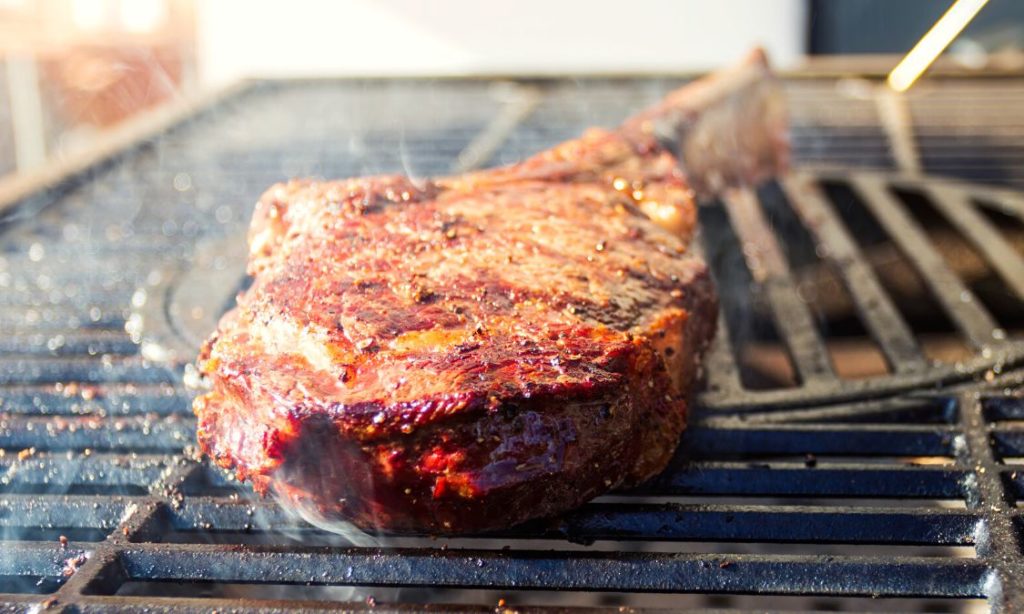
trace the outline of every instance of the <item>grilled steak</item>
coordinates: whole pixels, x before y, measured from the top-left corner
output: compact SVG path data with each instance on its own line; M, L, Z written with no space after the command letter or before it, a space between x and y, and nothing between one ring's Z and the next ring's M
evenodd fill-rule
M687 399L715 326L716 298L705 264L688 249L697 219L691 185L712 189L716 184L769 173L782 161L774 97L752 94L766 84L764 62L756 56L726 76L689 86L614 131L596 130L510 167L425 181L389 176L323 182L295 181L270 188L257 205L249 236L251 285L202 349L199 364L213 388L195 401L202 450L263 493L270 489L300 508L369 529L452 533L504 527L571 508L613 488L645 481L665 467L684 427ZM739 153L709 164L692 183L663 142L669 125L673 142L685 154L692 141L714 137L729 116L744 130Z

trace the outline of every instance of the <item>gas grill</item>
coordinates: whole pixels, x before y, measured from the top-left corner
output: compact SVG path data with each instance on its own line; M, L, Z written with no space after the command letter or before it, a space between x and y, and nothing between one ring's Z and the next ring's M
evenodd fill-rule
M862 80L794 76L784 81L792 113L795 172L776 183L729 193L701 208L703 249L722 292L723 314L716 344L706 363L707 381L676 459L662 476L637 489L601 498L561 517L495 534L457 538L366 536L355 543L304 523L195 457L189 360L243 284L244 235L253 202L268 185L296 175L339 177L388 172L425 176L514 161L596 125L611 125L680 84L677 78L538 80L303 80L252 82L198 105L159 118L38 180L8 185L0 205L0 604L13 610L35 607L67 611L283 611L334 607L410 611L625 607L730 609L1024 611L1024 558L1020 502L1024 497L1024 369L1024 256L1024 82L1008 79L932 79L897 100Z

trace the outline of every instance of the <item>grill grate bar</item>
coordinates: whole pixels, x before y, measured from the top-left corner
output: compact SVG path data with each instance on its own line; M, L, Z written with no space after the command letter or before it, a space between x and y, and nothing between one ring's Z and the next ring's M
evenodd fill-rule
M991 265L1002 277L1005 282L1019 297L1024 298L1024 260L1002 235L973 205L967 195L960 191L946 187L938 188L933 187L929 191L930 200L963 235L981 252Z
M993 453L988 427L985 421L984 408L977 395L965 394L960 397L960 424L964 433L964 445L960 449L963 459L972 469L972 477L968 491L968 506L977 509L986 509L987 513L980 528L977 549L979 554L992 563L998 585L993 590L995 598L994 612L1016 612L1024 609L1024 588L1020 581L1024 575L1023 546L1019 530L1014 525L1009 504L1010 500L1006 482L1001 479L1000 466Z
M826 250L826 256L840 275L870 334L878 343L892 370L898 373L921 371L927 366L918 343L854 241L810 178L804 175L794 175L781 181L790 204L801 218L806 228L815 236L818 246Z
M694 494L750 496L807 496L840 497L962 499L964 471L958 469L896 465L882 468L868 464L840 464L811 468L802 463L787 463L695 462L686 464L685 470L672 469L630 493L640 495L673 496Z
M799 507L773 506L763 508L735 506L633 505L594 504L576 513L567 514L559 523L559 532L574 538L619 540L623 539L696 541L703 540L810 543L921 544L971 545L977 520L972 515L957 511L856 510L833 511Z
M716 332L714 340L705 357L701 370L709 390L718 393L726 393L741 390L742 385L733 352L728 329L724 317L719 316L716 325ZM691 248L698 256L705 258L706 252L703 235L699 235Z
M193 419L182 416L172 416L160 419L153 416L137 415L106 418L88 416L65 417L58 420L48 416L13 417L0 424L0 448L13 449L36 448L40 450L56 451L89 449L95 451L127 451L148 453L159 452L177 453L192 442L195 436L195 424ZM42 441L40 435L46 433Z
M96 320L106 319L111 320L119 317L123 318L125 307L124 302L120 305L109 304L102 307L96 305L54 304L45 304L35 308L29 307L30 311L38 318L32 322L36 323L50 319L55 319L81 316L83 312L87 314L93 309ZM26 305L0 305L0 315L13 321L20 314L25 312Z
M63 283L59 285L51 285L44 289L37 285L20 284L9 282L0 295L0 310L13 307L43 309L50 307L59 307L76 308L81 312L88 312L91 307L97 307L103 311L124 308L130 301L132 289L105 289L85 287L76 282Z
M728 394L742 389L742 385L734 356L727 326L723 317L719 317L715 339L704 360L702 371L706 377L708 392L718 394Z
M932 245L924 231L912 218L902 203L890 191L886 184L866 175L858 174L853 177L852 184L864 197L863 201L895 243L900 246L903 253L921 274L930 289L974 348L987 348L1000 339L999 327L977 298L947 266L943 258Z
M114 383L175 384L178 378L170 369L155 367L133 357L123 358L108 362L93 360L69 358L0 358L0 385L15 385L76 382L95 384L110 382Z
M212 547L176 545L157 548L129 548L119 555L126 576L185 581L229 580L304 584L310 582L309 568L322 571L313 582L334 584L481 587L658 592L688 591L737 593L820 594L825 584L832 595L884 594L914 596L923 594L969 597L983 596L987 568L977 561L896 557L839 557L822 567L820 557L739 555L711 556L617 553L607 556L596 553L521 551L513 555L483 551L365 551L345 550L329 552L227 552Z
M790 455L821 454L860 456L886 455L899 456L953 456L952 443L956 432L953 427L946 425L917 426L913 425L857 425L812 424L808 425L752 425L709 428L703 425L686 433L682 448L695 458L723 458L733 454L754 457L761 455Z
M634 504L594 502L564 515L555 522L525 527L478 537L487 540L497 537L520 539L551 539L587 543L598 540L703 541L709 540L771 542L928 545L972 545L978 517L973 513L962 510L936 508L927 509L869 508L836 510L825 507L772 505L754 506L703 504ZM192 497L187 504L176 510L166 508L167 522L173 530L195 532L194 543L202 543L206 534L201 527L214 527L217 531L242 532L264 531L284 535L297 528L312 532L312 527L297 527L291 517L277 505L261 502ZM148 528L153 533L138 536L155 539L168 531L167 525L159 524ZM478 538L466 537L459 540L471 542ZM257 528L253 529L254 519L258 519Z
M188 395L183 391L166 384L159 385L130 383L124 384L103 384L83 386L62 383L50 386L23 386L0 388L0 409L11 414L65 416L87 414L105 415L152 414L160 415L191 414Z
M75 486L98 490L112 494L144 494L168 469L177 465L178 461L172 456L159 456L136 454L127 457L119 454L51 454L39 452L20 459L15 454L0 458L0 491L23 491L27 488L44 493L62 493Z
M798 375L803 383L835 381L835 375L828 356L828 352L806 304L800 297L790 273L790 269L761 208L759 200L751 190L733 190L724 196L723 201L731 222L744 246L743 251L753 278L765 291L773 309L773 313L778 315L776 325L791 356Z
M18 333L0 338L0 354L7 355L23 354L28 355L93 356L106 354L126 356L137 354L139 349L123 331L99 331L69 331L56 334L45 334L34 332L30 334Z
M73 599L79 595L88 594L90 586L107 584L116 577L113 573L114 567L117 563L117 555L111 550L102 546L92 553L89 561L60 587L55 595L59 603L66 596Z
M367 603L364 598L354 601L331 597L326 600L316 597L295 601L275 599L242 599L226 596L185 597L181 596L165 597L120 595L116 597L94 596L76 596L73 614L137 614L142 611L151 614L177 614L187 612L229 612L233 614L263 614L294 611L307 613L343 611L347 613L376 612L419 614L433 613L492 614L495 610L494 605L470 605L449 603L431 604L381 602ZM566 614L593 612L593 608L574 608L553 607L549 608L516 608L515 611L548 611ZM716 614L706 610L704 614Z
M998 199L991 203L998 206L1011 215L1015 215L1024 218L1024 196L1019 193L1005 191L1000 193Z
M0 502L0 532L3 528L24 527L53 527L61 529L76 528L92 528L101 529L108 532L116 527L129 502L128 498L100 496L81 496L70 495L54 501L41 501L38 495L6 494Z
M124 331L125 319L123 315L105 313L93 318L87 311L75 313L57 314L52 312L22 311L18 313L0 313L0 329L7 330L31 330L38 333L48 333L55 335L70 330L81 329L111 334Z
M911 423L922 424L951 422L955 404L941 398L908 398L887 399L883 402L873 401L837 404L820 407L785 409L777 409L773 411L735 415L719 415L715 412L704 411L697 424L705 426L725 426L750 425L826 423L831 425L842 424L880 424Z
M139 532L140 527L150 521L160 510L160 504L151 501L128 507L120 522L121 530L110 535L107 540L98 546L90 560L57 591L57 597L61 599L68 598L73 599L80 595L94 592L93 587L108 586L121 575L117 568L119 561L118 548L124 546L130 537Z
M87 554L86 550L70 545L66 548L62 548L52 543L42 544L27 542L4 543L4 556L0 556L0 575L13 576L26 575L61 578L66 561Z

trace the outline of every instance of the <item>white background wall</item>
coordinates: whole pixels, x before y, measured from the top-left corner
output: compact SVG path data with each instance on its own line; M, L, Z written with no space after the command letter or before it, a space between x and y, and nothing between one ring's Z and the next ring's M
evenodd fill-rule
M200 80L206 85L216 85L245 76L330 75L373 75L667 71L703 70L728 63L757 43L766 47L778 67L794 63L803 51L806 25L804 0L437 0L340 0L335 2L311 0L205 0L197 3Z

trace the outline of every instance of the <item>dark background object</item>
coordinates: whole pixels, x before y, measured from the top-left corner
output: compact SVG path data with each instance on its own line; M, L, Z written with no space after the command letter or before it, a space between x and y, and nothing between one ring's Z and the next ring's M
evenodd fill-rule
M950 6L952 0L917 0L906 2L883 0L809 0L808 53L813 55L850 54L905 54ZM995 44L1004 44L1015 39L1019 45L1024 39L1024 4L1015 0L991 0L961 35L961 39L991 40ZM1016 35L1008 40L1001 33L1015 31Z

